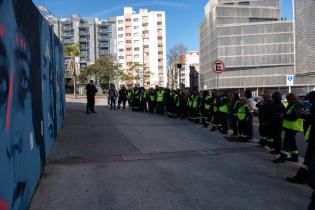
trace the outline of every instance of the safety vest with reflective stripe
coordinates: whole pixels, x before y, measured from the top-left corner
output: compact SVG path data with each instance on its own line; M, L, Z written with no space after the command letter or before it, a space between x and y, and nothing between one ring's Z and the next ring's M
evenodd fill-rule
M219 107L219 111L223 113L228 113L228 107L229 109L228 104L225 104ZM227 97L222 97L221 101L223 99L227 99Z
M150 101L153 102L155 101L155 95L150 95Z
M283 123L283 127L291 130L302 132L303 130L303 119L298 119L294 121L292 121L284 119ZM287 114L291 114L298 102L293 105L287 110Z
M157 94L157 102L162 102L164 99L164 91L158 91Z
M310 140L310 133L312 126L311 124L306 131L305 136L305 140L308 141Z
M205 98L205 110L210 110L211 106L210 98L212 97L208 96Z
M179 107L180 105L179 95L177 94L174 95L174 100L176 104L176 107Z
M198 104L199 96L195 96L193 100L193 108L197 108L198 106Z
M193 96L189 96L188 99L187 104L189 108L191 108L193 103Z
M213 105L213 111L216 112L218 111L217 104L217 99L215 97Z
M247 118L247 113L246 115L245 107L249 108L248 107L248 105L244 105L240 107L239 108L237 114L238 119L241 120L245 120L243 119Z
M134 92L133 98L136 99L140 99L140 95L139 90L135 91Z

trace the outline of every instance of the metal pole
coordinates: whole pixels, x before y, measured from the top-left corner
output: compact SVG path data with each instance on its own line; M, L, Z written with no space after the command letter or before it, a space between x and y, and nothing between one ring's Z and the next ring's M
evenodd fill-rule
M219 75L218 73L216 77L217 83L217 89L219 92Z

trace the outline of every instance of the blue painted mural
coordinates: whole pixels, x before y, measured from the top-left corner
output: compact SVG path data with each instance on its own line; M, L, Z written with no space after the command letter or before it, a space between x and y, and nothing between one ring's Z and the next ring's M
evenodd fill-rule
M30 0L0 0L0 210L14 209L27 209L33 193L44 168L47 156L51 149L64 118L64 78L63 49L60 42L44 19Z

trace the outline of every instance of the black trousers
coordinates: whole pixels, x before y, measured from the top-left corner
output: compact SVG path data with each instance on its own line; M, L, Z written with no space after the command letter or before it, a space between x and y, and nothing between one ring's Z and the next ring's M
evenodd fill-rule
M155 105L154 107L155 103L154 102L150 102L148 103L149 107L149 111L150 113L154 113L154 109Z
M227 132L228 130L228 115L227 113L219 112L220 114L219 113L220 117L220 123L222 127L221 127L223 132Z
M244 139L248 139L249 137L249 121L245 120L238 120L238 129L239 137Z
M113 108L116 109L116 97L111 97L110 104L112 110Z
M164 107L163 102L157 102L157 106L156 110L157 114L159 114L163 115L164 113Z
M126 105L126 103L127 99L125 98L119 97L118 102L118 110L120 108L121 104L123 105L123 109L125 109Z
M313 156L315 153L315 129L313 128L310 133L308 146L306 152L304 159L303 165L304 164L306 166L310 166L311 160Z
M313 192L310 205L309 204L308 210L315 210L315 191L313 191Z
M238 117L237 117L233 115L231 117L232 128L233 130L233 135L237 136L238 134Z
M95 110L95 97L93 96L88 96L87 99L87 103L86 112L88 113L89 111L94 112Z
M290 129L285 129L285 135L282 149L281 154L282 156L287 158L291 155L298 155L298 150L295 137L297 133L298 132Z
M282 148L282 122L279 123L275 124L274 124L270 126L271 128L271 137L273 140L273 147L276 152L280 153Z

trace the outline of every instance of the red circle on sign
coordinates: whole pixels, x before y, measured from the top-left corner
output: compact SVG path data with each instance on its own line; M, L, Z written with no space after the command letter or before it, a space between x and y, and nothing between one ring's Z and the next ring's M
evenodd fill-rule
M215 59L217 60L214 60L212 67L213 71L217 74L219 74L223 73L225 69L225 65L223 61L219 59Z
M0 210L8 210L9 208L9 207L8 203L4 200L0 198Z

